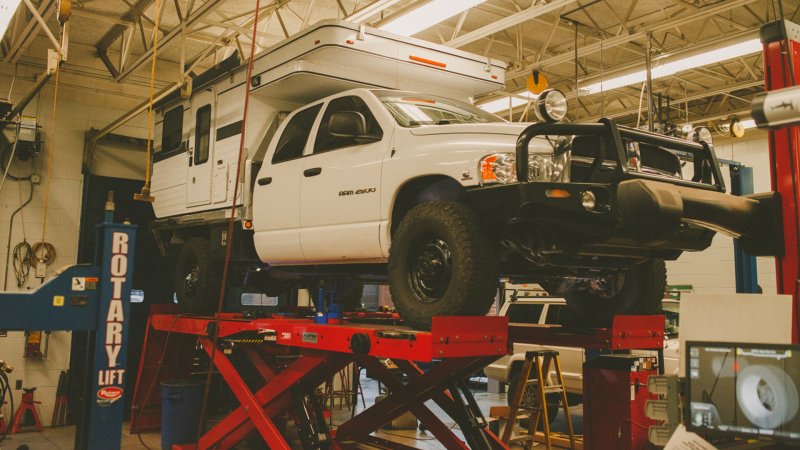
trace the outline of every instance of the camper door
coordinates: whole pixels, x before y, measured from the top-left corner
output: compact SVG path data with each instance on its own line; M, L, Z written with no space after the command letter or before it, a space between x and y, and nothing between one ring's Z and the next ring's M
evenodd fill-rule
M213 89L208 89L197 93L191 98L191 121L192 127L189 134L189 152L187 176L187 206L195 206L209 204L211 200L213 155L214 130L214 122L216 106L216 96Z

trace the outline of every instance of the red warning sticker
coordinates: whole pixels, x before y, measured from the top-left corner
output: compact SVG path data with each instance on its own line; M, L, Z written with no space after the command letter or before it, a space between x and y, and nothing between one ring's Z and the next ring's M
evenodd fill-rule
M97 391L97 403L102 406L108 406L114 403L122 398L123 393L123 389L119 387L115 386L108 386L102 388Z

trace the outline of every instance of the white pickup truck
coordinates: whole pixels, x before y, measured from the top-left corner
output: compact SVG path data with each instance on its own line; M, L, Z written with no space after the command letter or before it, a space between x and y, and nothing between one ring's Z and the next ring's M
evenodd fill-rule
M501 275L540 284L566 298L575 316L586 322L603 322L616 313L657 311L665 283L664 259L676 259L682 251L706 249L717 230L742 237L760 226L770 201L727 196L711 146L643 132L604 121L588 124L546 123L565 117L567 100L557 90L540 95L533 106L543 124L509 123L470 104L472 97L502 88L505 66L487 58L427 42L341 22L321 22L257 55L251 79L234 58L194 80L191 98L170 97L158 103L152 188L156 218L153 229L165 254L174 255L177 299L187 311L209 311L216 303L219 267L227 240L233 239L232 295L263 292L272 295L319 283L334 288L345 306L358 298L360 282L389 282L395 306L409 325L425 329L436 315L484 315L490 307ZM678 152L694 155L694 176L686 180ZM228 237L225 221L233 204L238 225L234 236ZM242 176L236 178L242 129L246 129ZM247 124L241 122L246 83L251 86ZM239 184L240 197L233 199L235 182Z

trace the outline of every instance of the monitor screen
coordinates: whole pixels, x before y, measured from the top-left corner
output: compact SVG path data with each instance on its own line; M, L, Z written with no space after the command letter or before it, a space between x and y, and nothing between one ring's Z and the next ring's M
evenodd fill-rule
M747 344L712 342L687 342L685 352L686 362L688 406L685 410L687 428L701 432L760 436L783 440L800 441L800 346Z

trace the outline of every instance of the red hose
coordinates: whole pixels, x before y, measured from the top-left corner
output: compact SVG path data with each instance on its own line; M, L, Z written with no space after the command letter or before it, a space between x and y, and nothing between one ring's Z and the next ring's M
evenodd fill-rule
M209 396L211 379L218 340L218 333L220 320L225 294L232 249L233 234L237 205L237 200L239 192L242 158L244 152L246 127L248 115L250 88L250 82L252 73L260 6L260 0L256 1L252 35L245 88L245 98L240 143L238 154L234 191L228 223L225 257L215 320L215 332L212 338L213 344L208 367L205 388L198 427L195 441L199 443L200 438L203 434Z

